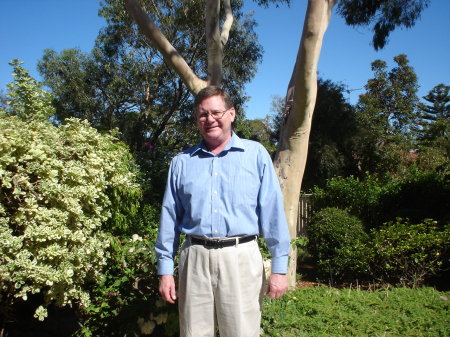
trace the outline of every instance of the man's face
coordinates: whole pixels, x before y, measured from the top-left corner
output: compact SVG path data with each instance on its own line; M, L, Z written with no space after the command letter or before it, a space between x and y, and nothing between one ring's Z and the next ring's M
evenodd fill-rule
M233 108L227 109L223 100L220 96L212 96L203 100L198 107L197 112L197 125L201 134L202 134L204 140L207 145L212 145L216 146L225 142L228 141L231 136L231 125L235 118L235 109ZM215 114L222 117L216 120L211 114ZM206 113L210 113L207 116Z

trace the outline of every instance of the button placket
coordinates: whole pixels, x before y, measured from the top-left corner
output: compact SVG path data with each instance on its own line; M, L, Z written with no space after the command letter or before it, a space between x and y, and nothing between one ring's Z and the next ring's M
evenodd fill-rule
M211 182L212 180L211 193L211 216L212 222L211 226L212 232L212 236L215 237L219 235L219 217L220 219L219 207L220 203L218 191L219 181L220 177L218 173L219 163L218 157L214 157L212 161L212 177Z

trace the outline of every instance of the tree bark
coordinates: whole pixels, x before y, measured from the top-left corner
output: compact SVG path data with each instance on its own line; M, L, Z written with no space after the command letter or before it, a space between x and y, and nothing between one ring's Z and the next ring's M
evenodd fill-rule
M321 49L323 37L331 17L331 11L337 0L309 0L304 23L302 35L296 61L291 79L287 90L284 121L281 129L278 150L274 160L275 169L278 175L284 199L284 207L292 240L297 237L298 206L302 180L306 163L311 122L317 94L317 66ZM290 287L295 287L296 277L297 253L293 246L290 253L288 278Z
M220 39L219 17L220 7L220 0L206 0L206 7L205 11L206 23L205 32L206 30L207 54L207 63L208 81L210 85L220 86L222 75L222 45Z
M221 41L222 47L223 49L228 41L229 35L233 21L233 18L230 0L223 0L223 4L225 13L225 20L222 27L221 37Z
M225 20L222 29L222 33L220 30L220 0L206 0L206 8L205 12L206 22L206 33L207 51L208 73L208 84L211 85L220 86L222 79L223 50L228 40L229 34L233 21L233 16L232 14L230 0L223 0L225 15Z
M145 13L142 9L137 0L124 0L125 5L127 10L134 19L143 33L145 35L150 39L172 69L178 74L189 90L194 95L202 89L207 86L207 82L199 78L195 74L183 58L167 39L154 23Z

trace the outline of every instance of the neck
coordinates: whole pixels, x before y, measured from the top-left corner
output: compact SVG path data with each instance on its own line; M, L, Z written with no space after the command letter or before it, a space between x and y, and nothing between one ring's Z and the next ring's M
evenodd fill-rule
M214 154L219 154L226 146L232 137L230 132L230 136L226 139L222 141L220 140L205 140L204 138L204 141L208 150Z

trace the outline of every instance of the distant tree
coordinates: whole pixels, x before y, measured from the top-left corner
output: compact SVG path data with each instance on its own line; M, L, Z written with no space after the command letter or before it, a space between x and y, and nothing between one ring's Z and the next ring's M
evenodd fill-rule
M423 167L429 170L436 170L443 173L450 172L450 98L449 93L450 87L443 84L439 84L432 89L423 99L430 104L423 103L419 103L420 119L420 129L417 141L419 152L419 164Z
M7 83L8 92L2 99L4 106L3 112L9 116L17 116L23 120L36 120L47 121L50 117L54 116L55 110L51 103L53 98L51 94L43 90L42 89L42 84L38 82L32 77L29 74L28 70L22 67L23 62L21 62L16 58L9 63L13 68L13 73L14 81L8 84Z
M371 65L375 78L369 79L365 87L366 93L360 96L357 106L358 113L364 121L365 124L377 129L383 135L396 135L398 134L409 135L418 121L418 113L416 107L418 103L417 93L418 89L417 77L413 68L409 65L409 61L406 55L399 55L393 58L397 65L388 72L386 62L381 60L375 60Z
M270 127L270 118L269 116L263 119L258 119L250 120L246 119L240 122L235 125L234 130L239 136L244 138L249 139L260 142L267 150L272 156L276 150L276 147L272 141L272 131Z
M443 137L448 139L450 135L450 94L449 96L450 87L443 84L439 84L432 89L423 99L430 104L423 103L419 103L419 106L422 130L421 131L420 138L422 141L429 142Z
M427 95L422 98L432 105L422 103L418 104L422 113L421 115L422 119L423 119L429 123L441 118L450 118L450 94L449 96L450 86L443 85L442 83L435 86Z
M418 113L417 109L418 99L416 94L418 89L417 77L413 68L408 65L407 55L399 55L393 58L397 66L388 71L386 62L378 59L372 63L375 78L369 79L365 87L367 93L360 95L356 108L356 113L358 128L357 140L355 144L355 156L358 161L361 173L368 171L375 174L397 173L401 167L410 165L414 158L409 152L415 148L414 141L418 120Z
M311 188L315 185L323 186L327 179L337 176L346 176L352 173L353 159L352 155L353 139L357 127L355 117L355 113L353 108L346 100L343 93L345 89L343 85L327 80L318 79L318 87L317 100L312 121L311 133L308 151L310 155L306 164L303 187L304 191Z
M7 98L6 94L1 88L0 91L0 109L5 109L7 105Z

